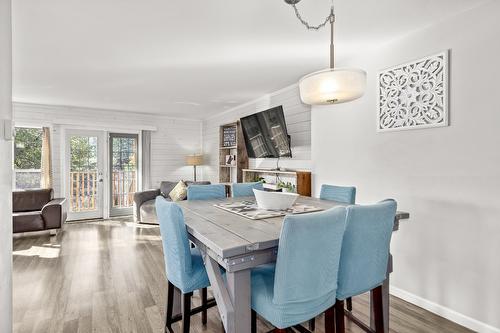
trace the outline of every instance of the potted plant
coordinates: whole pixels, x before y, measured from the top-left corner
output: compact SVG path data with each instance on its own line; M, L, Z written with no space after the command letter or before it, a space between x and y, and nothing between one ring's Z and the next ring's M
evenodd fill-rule
M297 192L295 190L295 185L290 182L285 182L282 181L278 182L278 187L282 189L283 192L288 192L293 193Z

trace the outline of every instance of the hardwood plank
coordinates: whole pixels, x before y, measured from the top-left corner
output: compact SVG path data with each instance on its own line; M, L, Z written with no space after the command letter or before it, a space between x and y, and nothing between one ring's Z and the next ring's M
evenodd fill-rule
M165 272L159 227L135 225L126 219L112 221L66 224L61 232L51 244L49 235L29 237L14 240L13 274L14 290L14 332L76 332L81 333L94 332L162 332L166 294ZM463 333L471 331L447 320L392 296L390 322L391 332L405 333L410 332L424 332ZM208 323L205 328L201 323L201 315L191 317L191 332L223 332L217 307L208 310ZM369 304L367 294L353 299L354 313L365 322L369 322ZM259 318L258 333L267 332L273 327ZM318 316L315 333L324 333L324 317ZM361 333L361 330L346 319L346 332ZM199 305L199 295L195 293L193 306ZM180 332L179 323L173 325L174 332ZM59 252L50 252L57 245Z

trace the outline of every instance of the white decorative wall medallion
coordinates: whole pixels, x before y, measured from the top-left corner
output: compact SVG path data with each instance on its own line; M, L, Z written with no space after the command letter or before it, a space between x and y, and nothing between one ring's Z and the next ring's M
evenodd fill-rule
M381 71L378 75L378 104L377 131L388 131L448 126L448 50L422 59Z

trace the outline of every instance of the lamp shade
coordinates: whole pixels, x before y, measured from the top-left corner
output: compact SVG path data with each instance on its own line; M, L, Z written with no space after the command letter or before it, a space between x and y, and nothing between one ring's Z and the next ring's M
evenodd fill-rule
M203 164L203 155L190 155L186 157L186 164L189 166L198 166Z
M360 69L354 69L331 68L312 73L305 76L299 81L300 96L302 101L306 104L313 105L324 105L337 104L351 101L360 98L364 93L366 86L366 72Z

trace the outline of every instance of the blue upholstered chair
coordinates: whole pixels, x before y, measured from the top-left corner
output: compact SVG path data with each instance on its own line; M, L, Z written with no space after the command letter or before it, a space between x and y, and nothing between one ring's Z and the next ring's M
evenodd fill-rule
M376 204L359 206L359 205L347 207L346 228L343 241L338 277L337 301L336 308L337 313L343 313L343 301L348 298L371 291L375 303L374 309L376 332L383 332L384 324L382 301L382 291L381 286L386 278L389 255L390 245L397 205L394 200L386 200ZM344 316L337 316L336 324L337 328L336 333L344 333Z
M187 200L205 200L225 198L226 196L226 187L222 184L215 184L211 185L192 185L188 186L187 193Z
M232 197L233 197L255 196L254 195L253 189L262 190L263 190L263 186L262 182L250 182L248 183L233 183L232 186Z
M255 318L257 313L276 327L278 332L308 320L326 311L326 320L329 324L325 328L332 328L334 324L333 314L337 285L337 278L343 234L345 229L346 213L346 207L337 207L323 212L300 215L289 215L284 220L280 237L276 265L266 265L258 267L251 272L251 294L253 330L255 329Z
M207 310L209 306L207 298L207 288L210 284L200 252L197 248L190 248L187 231L185 225L183 213L180 207L175 203L166 201L163 197L158 196L155 203L161 232L167 277L168 281L167 306L165 328L172 332L171 324L173 323L172 316L173 306L174 288L178 289L182 295L182 328L183 333L189 332L191 308L191 299L194 290L201 289L202 307L202 323L206 325L207 319Z
M356 191L356 187L344 187L340 186L328 185L325 184L321 186L320 199L327 200L335 201L340 203L353 204L355 203Z

